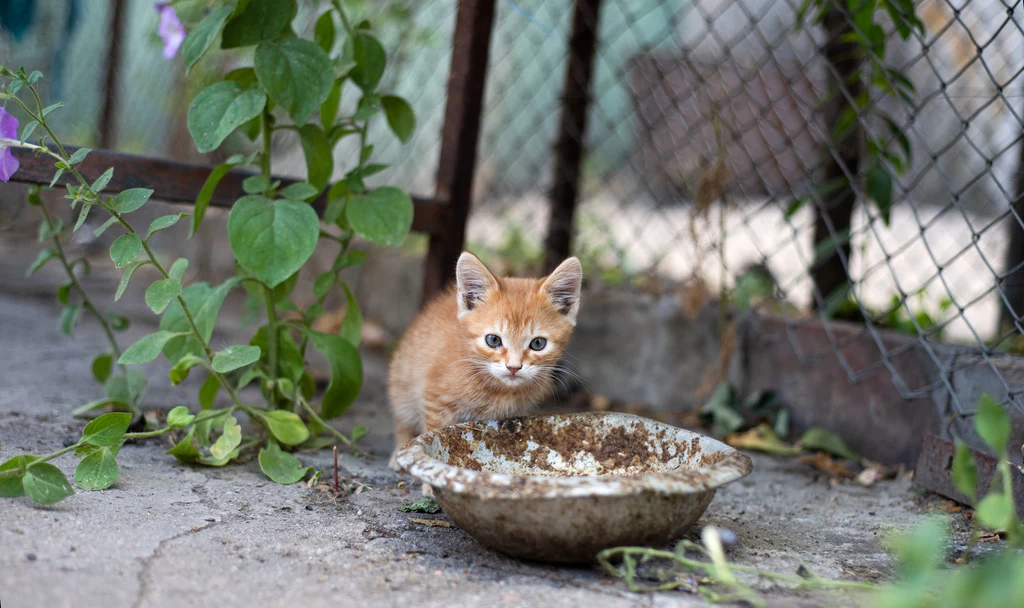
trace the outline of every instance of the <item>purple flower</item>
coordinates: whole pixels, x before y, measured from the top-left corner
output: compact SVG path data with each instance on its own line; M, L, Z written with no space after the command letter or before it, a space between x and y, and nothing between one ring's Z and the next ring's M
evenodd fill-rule
M14 156L8 146L4 145L3 139L18 140L17 132L19 124L18 120L7 112L4 108L0 108L0 181L8 182L11 177L18 169L20 165L19 161Z
M158 28L158 32L163 42L163 55L165 59L170 59L174 57L186 37L186 31L183 25L177 16L174 8L163 2L157 2L154 6L155 10L160 14L160 23Z

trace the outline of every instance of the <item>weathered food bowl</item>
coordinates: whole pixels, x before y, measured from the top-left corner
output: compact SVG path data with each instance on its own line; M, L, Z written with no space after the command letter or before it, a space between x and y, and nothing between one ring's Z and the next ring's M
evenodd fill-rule
M638 416L614 413L587 413L525 417L498 421L464 423L424 433L405 446L397 453L397 464L433 489L436 500L457 525L483 544L513 556L553 562L586 562L605 548L624 545L662 545L680 537L704 512L718 487L747 475L753 467L749 457L714 439Z

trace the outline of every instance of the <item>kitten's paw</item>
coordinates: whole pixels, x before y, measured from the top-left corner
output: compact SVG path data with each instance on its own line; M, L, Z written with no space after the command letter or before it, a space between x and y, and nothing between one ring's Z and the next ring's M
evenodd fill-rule
M425 497L434 497L433 487L425 483L424 483L422 487L422 495Z
M392 454L390 458L388 466L395 472L401 472L401 468L397 462L396 456L398 450L396 449Z

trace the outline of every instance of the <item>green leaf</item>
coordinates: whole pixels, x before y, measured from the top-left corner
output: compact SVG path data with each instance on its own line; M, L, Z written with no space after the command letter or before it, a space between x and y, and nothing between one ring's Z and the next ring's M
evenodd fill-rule
M337 282L336 274L332 271L328 271L318 275L314 281L313 292L314 296L318 299L324 298L329 291Z
M74 227L73 228L73 232L77 232L81 228L88 216L91 210L94 205L91 201L83 204L79 214L78 218Z
M132 415L128 413L109 413L100 416L89 423L83 431L81 441L87 444L102 447L111 447L119 445L132 420Z
M975 428L980 437L1001 457L1005 457L1006 450L1010 435L1010 420L1008 414L991 395L985 393L980 397L975 418Z
M160 314L164 311L171 301L175 299L181 294L182 288L180 280L170 279L155 280L148 288L145 293L145 300L148 307L156 314Z
M177 385L184 381L189 376L191 368L204 363L204 359L195 355L187 354L180 359L173 365L168 374L172 384Z
M297 8L295 0L251 0L244 9L232 18L223 29L221 48L228 49L255 45L263 41L274 38L284 31L296 14Z
M412 225L413 215L413 204L411 198L403 191L393 187L381 187L351 199L346 208L346 215L349 223L354 230L375 244L398 246L404 241Z
M256 346L235 345L227 348L216 353L212 361L212 369L219 373L227 373L251 364L259 360L262 350Z
M307 180L319 192L325 188L330 180L334 166L332 148L323 130L314 124L307 124L299 129L300 140L307 166Z
M344 78L337 78L334 82L328 96L321 106L320 111L320 115L321 125L325 132L329 132L334 125L337 115L341 100L342 91L344 83Z
M241 428L237 420L234 416L229 416L224 424L222 434L209 449L214 463L213 466L219 466L237 456L237 447L241 444L242 436Z
M39 125L39 122L34 120L25 125L22 131L20 138L21 143L24 143L28 141L32 134Z
M357 349L347 340L341 337L307 330L305 333L309 336L315 349L325 355L331 368L331 381L323 396L321 406L323 419L332 419L344 413L356 398L361 390L363 378L362 363Z
M1013 498L1000 491L992 491L982 499L975 509L975 513L979 521L986 526L993 529L1008 529L1015 515Z
M64 226L62 221L59 218L54 220L52 224L50 224L44 221L39 224L39 228L37 236L38 242L43 242L49 239L57 237L62 233Z
M372 91L378 84L383 74L386 63L386 53L378 40L368 33L361 31L355 35L353 42L354 60L356 64L350 73L351 80L364 91Z
M59 324L62 332L66 335L70 337L73 335L73 331L82 310L82 306L78 304L71 304L63 308Z
M152 263L150 260L137 260L130 263L125 269L122 274L119 285L115 294L115 301L117 301L121 298L125 291L134 272L141 266Z
M319 17L316 22L314 28L314 41L329 55L334 46L335 38L335 25L333 17L333 11L329 10Z
M341 283L346 295L347 305L345 315L340 328L339 335L355 347L358 347L361 341L362 331L362 315L359 306L347 284Z
M167 343L167 342L176 337L190 335L186 332L174 332L161 330L143 337L126 350L119 359L118 363L124 365L134 365L148 363L156 358Z
M45 505L53 504L65 498L74 494L74 490L62 472L55 466L48 463L38 463L29 467L22 479L22 485L25 492L34 503Z
M200 389L198 397L201 407L205 410L210 410L215 402L216 396L221 386L220 382L215 375L209 374Z
M137 234L125 234L115 240L110 249L110 256L117 268L125 267L136 259L142 249L142 242Z
M114 175L114 169L111 167L98 177L91 187L92 191L98 195L102 191L104 190Z
M909 533L901 534L894 539L893 549L899 561L901 577L907 580L919 580L932 574L939 566L944 554L944 547L948 536L945 523L937 518L930 518L918 525Z
M117 479L119 475L119 467L116 461L116 448L104 447L91 452L81 460L75 471L75 481L79 488L88 491L104 490L110 487Z
M351 442L355 443L365 437L368 432L365 426L361 425L357 425L352 431L351 438Z
M153 190L144 188L133 188L120 192L116 197L113 204L114 210L121 214L130 213L140 208L149 200L153 193Z
M843 439L836 434L818 427L812 427L806 431L797 443L803 449L809 451L821 451L848 460L858 460L857 454L847 445Z
M55 258L58 257L54 250L47 248L40 252L36 259L26 272L26 276L30 276L43 267L46 263Z
M385 95L381 99L388 123L391 129L401 142L406 143L410 140L415 129L416 123L415 115L411 107L405 99L397 96Z
M381 109L381 96L375 93L366 93L360 99L355 113L352 119L357 121L370 119L378 113ZM369 154L366 150L372 150L372 144L362 150L360 156L360 163L365 162Z
M173 429L179 429L184 428L191 424L195 420L196 416L190 413L189 409L184 406L177 406L169 411L167 418L167 426Z
M210 202L215 191L219 183L228 172L240 163L223 163L213 169L204 184L194 206L192 219L190 227L189 238L191 238L197 231L204 218Z
M188 213L179 213L159 217L152 222L148 230L146 238L147 242L154 233L164 230L173 226L181 219L188 216Z
M75 165L80 163L85 160L85 159L92 150L88 148L78 148L71 156L68 161L68 165Z
M125 317L114 312L110 311L108 315L111 321L111 328L116 331L124 331L128 329L130 325L130 321Z
M104 384L105 393L109 399L126 403L135 403L140 398L146 387L147 383L145 374L139 370L131 370L124 374L111 375Z
M23 476L0 478L0 497L7 498L12 498L24 495L24 490L22 483ZM39 459L38 457L27 455L19 455L12 458L0 465L0 472L25 468L32 462Z
M239 264L259 281L272 288L282 282L301 268L312 255L319 239L319 218L311 206L307 204L289 200L272 201L261 196L246 196L234 204L229 215L228 232L231 248Z
M970 498L972 502L977 502L977 468L969 448L962 442L958 440L956 443L956 449L953 460L951 470L951 474L953 482L957 489Z
M194 441L195 428L189 430L188 434L169 450L166 453L173 456L181 462L186 463L196 462L200 459L201 455Z
M400 506L398 510L403 513L418 513L435 514L441 512L441 508L434 498L425 498L420 500L405 503Z
M113 368L113 356L107 352L96 357L91 364L91 369L94 376L98 382L103 383L108 379Z
M238 284L239 278L232 278L214 289L205 282L194 283L183 289L181 296L185 301L204 340L208 342L213 334L214 326L224 300L229 291ZM186 337L177 337L169 341L163 350L165 356L173 363L179 361L186 353L201 356L205 354L195 337L190 335ZM159 329L172 332L190 333L191 326L178 301L172 301L161 320Z
M294 456L281 450L276 442L270 441L266 447L260 450L258 458L261 469L268 478L277 483L285 485L292 484L302 480L312 469L312 467L303 467L302 463Z
M882 218L885 225L888 226L890 222L893 193L893 186L892 177L885 165L878 161L871 169L866 176L866 189L870 198L875 201Z
M284 410L272 410L261 415L262 421L269 431L277 440L286 445L297 445L309 438L309 431L299 416L292 412Z
M105 222L99 227L94 230L94 236L98 237L105 233L107 229L118 222L118 218L116 216L112 216Z
M70 282L66 282L58 287L57 296L58 301L62 304L66 305L70 303L70 293L72 288L74 284Z
M254 68L261 84L276 104L286 110L296 125L303 126L330 94L333 83L333 71L330 59L321 48L309 40L290 38L278 42L264 41L255 49Z
M191 68L206 52L212 45L224 27L227 20L235 9L229 6L224 6L213 10L188 34L182 46L182 56L185 63L187 74Z
M218 148L231 132L262 113L266 103L266 94L258 87L244 88L235 81L222 81L205 89L196 96L189 108L187 119L189 131L199 152L210 152Z
M720 437L732 434L741 428L743 424L743 418L734 408L735 395L732 387L727 381L723 381L717 386L701 409L701 415L710 420L713 425L713 435Z
M249 194L261 194L270 189L270 180L267 176L261 175L254 175L247 178L243 181L243 191Z
M307 182L300 182L289 185L280 192L281 196L290 199L304 201L308 200L319 194L320 189Z

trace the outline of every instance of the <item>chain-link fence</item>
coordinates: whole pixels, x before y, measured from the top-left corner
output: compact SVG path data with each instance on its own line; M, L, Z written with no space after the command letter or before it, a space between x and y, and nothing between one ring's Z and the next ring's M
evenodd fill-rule
M1022 220L1017 201L1021 194L1024 41L1019 4L993 0L870 3L872 20L865 21L862 3L802 2L798 0L615 0L571 2L504 0L498 2L475 206L468 234L471 246L517 270L541 268L550 224L550 194L564 176L554 175L565 77L576 51L570 43L574 11L583 11L597 34L572 251L582 258L591 279L662 291L694 283L743 305L753 300L800 323L813 318L828 324L853 320L863 328L845 341L871 336L880 350L871 361L844 361L840 339L824 354L794 342L794 352L804 360L838 356L852 382L886 371L904 398L920 398L937 389L951 391L949 416L970 415L975 403L962 403L948 385L949 363L931 347L939 341L975 346L1004 389L1000 397L1024 412L1013 384L993 361L1000 351L1020 351ZM888 328L917 337L900 350L921 346L940 372L923 384L901 377L889 362L902 351L887 350L878 332Z
M932 348L940 341L976 346L994 374L1003 379L994 359L1000 351L1024 350L1024 230L1018 200L1024 188L1022 132L1024 49L1020 6L1003 0L838 2L814 0L496 0L487 87L467 245L506 272L540 272L553 245L548 233L566 229L591 281L663 292L685 286L783 314L791 323L853 321L879 346L873 360L845 361L838 337L824 354L792 342L801 361L836 355L852 382L886 372L906 399L949 390L952 414L970 414L975 403L961 403L946 379L954 370ZM417 135L404 147L381 131L377 153L394 168L376 178L426 196L434 191L457 0L345 0L348 11L373 19L392 57L385 86L410 100L417 114ZM162 62L155 42L128 65L125 83L145 72L169 78L155 105L139 96L135 85L117 95L118 112L168 129L130 146L132 127L122 127L117 146L157 155L177 155L171 142L184 133L179 72L153 69ZM902 331L934 361L939 379L917 384L901 377L890 363L896 353L878 336L881 329ZM573 176L559 171L573 138L582 146L582 160L569 227L552 220L552 193ZM149 0L126 0L132 10L124 43L144 47L156 26ZM304 165L297 143L281 132L274 144L295 154L275 169L301 176ZM566 131L565 109L585 113L585 133ZM319 8L304 2L294 27L311 29ZM31 58L33 46L17 45L4 32L0 49ZM96 86L60 77L65 97ZM1005 399L1024 411L1012 383L1001 379ZM72 44L86 45L90 28L79 27ZM93 20L109 18L89 2ZM594 35L590 52L581 25ZM51 30L67 15L55 10Z

